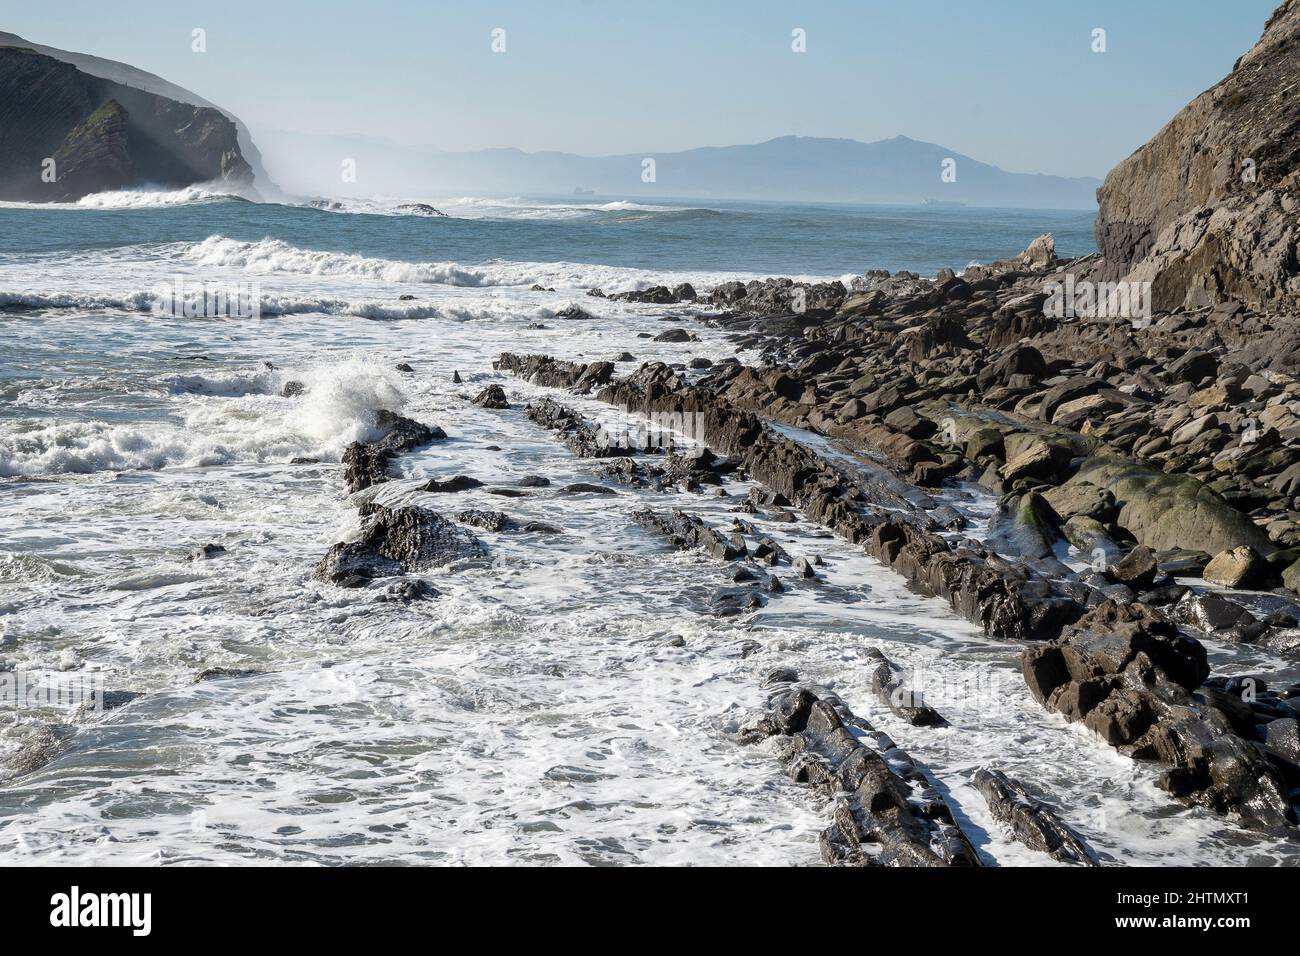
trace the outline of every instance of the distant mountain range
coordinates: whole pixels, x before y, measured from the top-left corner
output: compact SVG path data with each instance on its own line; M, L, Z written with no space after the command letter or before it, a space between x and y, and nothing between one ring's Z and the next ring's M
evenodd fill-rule
M869 143L846 139L786 136L754 144L592 157L560 152L527 152L511 148L461 152L400 145L384 138L259 131L257 146L248 128L228 111L160 77L119 62L32 43L12 33L0 33L0 52L11 75L8 102L0 105L0 165L12 165L9 195L28 195L35 160L59 150L78 167L80 183L69 183L63 199L97 186L148 185L149 175L173 185L186 169L234 179L230 171L245 161L261 194L276 196L275 180L291 193L438 198L465 194L606 196L620 198L684 197L827 202L931 203L1044 208L1095 209L1098 178L1012 173L941 146L901 136ZM219 112L235 127L238 145L222 143L223 154L196 156L197 143L185 142L214 121L203 109ZM61 86L59 115L49 115L32 82L39 72L44 84L56 75ZM32 54L75 68L75 73L40 66ZM159 100L199 108L187 113ZM148 146L166 143L166 156ZM51 189L35 193L53 199Z
M267 131L258 134L269 170L286 188L330 195L339 193L447 196L465 193L591 195L631 198L686 197L835 202L938 203L1045 208L1094 208L1099 178L1012 173L944 147L901 136L869 143L848 139L785 136L756 144L592 157L560 152L526 152L513 148L463 152L401 146L383 139L327 136ZM344 182L340 173L345 159L355 162L356 182ZM646 160L653 160L654 181L645 181ZM952 182L943 180L945 167L956 175Z

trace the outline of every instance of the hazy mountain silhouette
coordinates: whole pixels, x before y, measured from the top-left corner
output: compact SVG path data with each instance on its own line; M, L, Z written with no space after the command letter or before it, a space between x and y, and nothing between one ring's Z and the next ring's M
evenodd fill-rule
M580 189L603 197L695 197L845 202L942 202L1025 207L1094 208L1099 178L1010 173L942 146L901 136L869 143L846 139L785 136L756 144L593 157L561 152L527 152L511 148L463 152L407 147L371 137L322 136L266 131L258 137L273 177L289 188L318 193L454 195L464 193L531 194L568 194ZM356 161L356 183L343 183L340 172L344 159ZM942 163L949 158L955 161L956 181L942 181ZM643 182L643 161L654 159L655 182Z

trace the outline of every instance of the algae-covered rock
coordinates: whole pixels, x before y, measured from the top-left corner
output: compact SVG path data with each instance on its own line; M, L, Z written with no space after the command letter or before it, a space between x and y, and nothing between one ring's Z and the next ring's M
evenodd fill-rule
M1155 550L1186 549L1214 554L1246 545L1264 556L1278 550L1262 529L1201 482L1191 476L1166 474L1129 460L1097 457L1085 461L1067 484L1086 483L1112 491L1120 510L1118 523L1130 532L1138 542Z
M1030 558L1040 558L1052 555L1058 535L1057 526L1059 519L1041 495L1032 492L1016 498L1007 499L1000 503L990 522L988 545L1000 553Z

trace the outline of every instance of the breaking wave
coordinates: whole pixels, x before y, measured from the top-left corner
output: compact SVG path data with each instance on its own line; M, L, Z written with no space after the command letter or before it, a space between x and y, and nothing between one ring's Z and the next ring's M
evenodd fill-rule
M229 201L250 202L249 198L220 185L196 185L174 190L126 190L97 193L82 198L75 205L80 208L100 210L158 208L188 205L200 203Z
M283 461L298 454L336 459L349 441L374 439L375 412L403 407L407 400L394 371L373 361L352 360L300 371L208 376L173 375L164 383L173 393L228 397L232 401L219 403L198 402L186 411L181 422L137 422L124 425L101 421L8 423L0 434L0 477L26 477L131 470L155 470L170 466L203 467L242 461ZM303 383L306 391L301 398L286 399L270 393L274 383L291 377Z

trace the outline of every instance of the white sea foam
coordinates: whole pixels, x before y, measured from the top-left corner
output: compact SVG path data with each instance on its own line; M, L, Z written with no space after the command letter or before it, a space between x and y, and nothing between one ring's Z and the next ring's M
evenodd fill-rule
M347 316L379 320L399 320L441 318L453 321L495 320L510 317L516 318L543 319L551 317L560 306L553 308L541 305L483 301L465 302L429 301L263 293L259 298L261 317L290 316L317 314ZM116 311L150 313L158 300L158 293L147 288L118 294L95 294L91 293L0 291L0 311L34 310Z
M207 467L243 461L282 461L294 456L337 457L347 442L372 438L377 409L399 410L407 401L396 372L371 360L358 358L302 370L285 369L246 373L190 373L165 376L162 383L167 392L179 396L195 396L196 401L177 407L174 421L142 421L126 424L97 421L21 421L0 426L0 477L88 474L104 471L153 470L169 467ZM306 394L292 399L279 398L279 391L290 378L304 383ZM228 400L215 403L197 400L198 396Z
M575 289L603 288L607 291L622 291L690 280L706 286L734 279L759 278L755 273L694 273L634 269L616 266L563 262L499 262L470 266L455 262L412 262L301 248L276 239L246 241L215 235L199 243L184 245L174 252L183 260L204 267L237 269L254 275L285 274L348 278L398 284L431 284L473 288L530 286L534 284Z
M143 311L151 308L156 299L156 293L150 290L137 289L118 294L101 294L70 291L56 291L40 292L16 290L12 291L0 289L0 309L58 309Z

